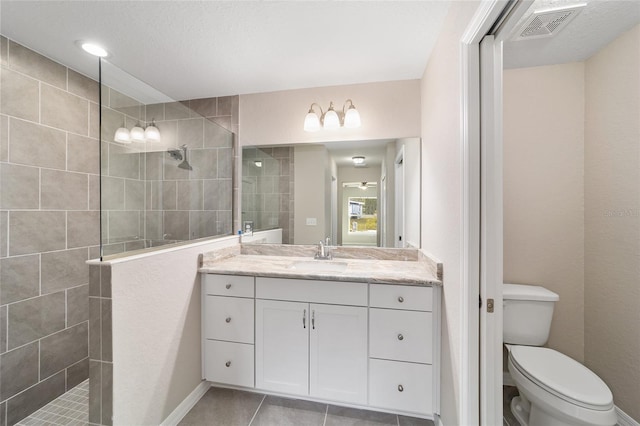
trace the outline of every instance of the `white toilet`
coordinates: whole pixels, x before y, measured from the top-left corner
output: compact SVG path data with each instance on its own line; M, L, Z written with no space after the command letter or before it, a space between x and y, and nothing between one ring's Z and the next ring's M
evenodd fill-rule
M612 393L605 383L593 372L578 362L552 349L541 347L547 342L555 303L559 299L558 295L542 287L526 285L503 284L504 311L503 316L503 339L509 352L508 363L508 370L518 389L520 396L513 399L511 405L511 411L523 426L576 426L580 425L613 426L617 423Z

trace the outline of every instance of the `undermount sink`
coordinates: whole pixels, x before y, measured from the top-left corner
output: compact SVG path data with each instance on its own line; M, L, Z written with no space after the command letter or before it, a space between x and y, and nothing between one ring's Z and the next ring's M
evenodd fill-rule
M344 262L339 262L319 260L312 260L310 261L298 261L293 263L287 267L287 269L299 271L310 272L342 272L347 269L348 264Z

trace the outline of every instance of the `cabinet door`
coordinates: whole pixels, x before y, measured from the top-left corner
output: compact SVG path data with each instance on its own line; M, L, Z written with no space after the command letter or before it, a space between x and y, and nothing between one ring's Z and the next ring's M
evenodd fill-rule
M344 402L366 404L367 396L367 308L350 306L311 304L310 355L310 395L316 397Z
M308 344L309 316L309 305L305 303L264 300L257 299L256 304L256 388L291 394L308 395L308 361L309 349Z

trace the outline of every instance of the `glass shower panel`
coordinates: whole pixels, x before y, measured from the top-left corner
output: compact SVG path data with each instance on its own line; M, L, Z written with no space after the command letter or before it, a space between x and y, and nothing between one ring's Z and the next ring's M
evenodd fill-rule
M216 98L176 101L103 60L101 79L101 256L107 256L198 239L232 234L233 202L234 136L232 132L216 123L217 117L198 113L191 104L205 111L212 111L202 107L211 102L216 105ZM159 138L151 134L156 128Z

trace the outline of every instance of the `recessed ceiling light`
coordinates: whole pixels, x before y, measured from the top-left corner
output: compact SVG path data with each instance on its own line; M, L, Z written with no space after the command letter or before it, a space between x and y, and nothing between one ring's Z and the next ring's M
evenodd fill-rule
M354 156L353 158L352 156L352 160L354 164L355 165L360 165L364 164L365 158L364 156Z
M102 57L107 57L109 54L106 49L94 43L82 41L76 43L86 52L95 56Z

